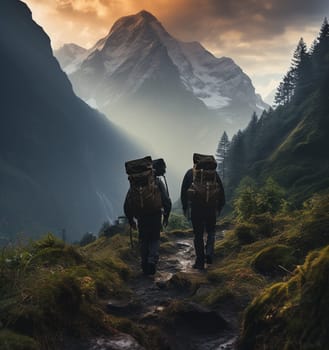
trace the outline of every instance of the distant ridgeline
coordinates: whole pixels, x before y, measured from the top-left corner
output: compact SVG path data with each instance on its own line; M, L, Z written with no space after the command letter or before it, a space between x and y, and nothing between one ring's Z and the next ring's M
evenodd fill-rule
M259 120L254 113L247 128L237 133L233 138L230 144L229 151L223 152L222 147L226 147L224 135L219 145L219 153L223 162L223 154L225 154L225 182L228 195L231 199L242 178L249 177L261 185L270 177L286 189L287 195L290 201L296 205L315 193L329 190L329 159L328 155L329 143L329 101L328 97L329 85L329 28L327 19L325 19L318 36L308 51L302 38L299 42L294 54L291 67L278 88L275 99L276 106L275 110L264 111Z

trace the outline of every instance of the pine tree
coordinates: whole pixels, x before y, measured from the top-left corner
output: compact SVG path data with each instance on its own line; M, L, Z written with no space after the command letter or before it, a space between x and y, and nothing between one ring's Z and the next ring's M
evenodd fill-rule
M229 186L228 190L229 194L234 191L240 180L245 171L246 160L245 153L245 145L244 134L239 130L237 134L233 137L231 142L226 164L227 174L225 175L229 182Z
M276 106L280 105L284 105L290 102L294 94L295 88L295 68L292 67L287 73L284 77L282 82L280 83L276 93L274 101Z
M314 45L312 58L315 69L315 80L321 83L327 79L329 62L329 26L327 18L325 18L321 27L317 40L316 44Z
M281 81L276 91L274 99L274 104L275 106L284 105L284 83L282 82Z
M322 41L327 41L329 38L329 25L327 17L325 17L322 25L320 30L319 37L318 36L319 43L324 42Z
M294 74L293 79L294 88L294 93L297 99L303 98L306 94L311 84L311 64L310 55L308 52L307 47L302 37L301 38L294 53L292 61L292 69Z
M297 47L294 52L290 69L284 77L282 82L280 83L275 96L275 106L284 105L292 101L297 92L298 97L302 96L306 93L307 89L310 85L311 79L311 66L310 55L307 50L307 47L302 37L298 43Z
M257 112L253 112L251 119L247 127L244 131L245 142L245 146L247 151L246 153L246 157L245 157L248 164L253 158L254 156L253 150L254 151L255 140L257 136L258 124L258 117L256 113Z
M227 159L230 146L230 142L228 137L226 131L224 131L218 144L217 150L216 151L217 171L220 176L224 182L226 175L227 163Z

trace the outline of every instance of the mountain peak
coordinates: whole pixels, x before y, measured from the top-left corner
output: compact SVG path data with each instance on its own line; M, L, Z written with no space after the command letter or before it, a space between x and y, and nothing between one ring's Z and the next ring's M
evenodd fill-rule
M110 31L110 34L116 31L121 30L135 31L137 28L141 28L148 27L152 24L155 23L160 23L156 17L149 12L145 10L143 10L135 14L122 17L115 22Z
M133 15L134 17L143 18L145 20L150 22L151 21L157 21L157 19L154 15L149 12L145 10L143 10L141 11L135 15Z

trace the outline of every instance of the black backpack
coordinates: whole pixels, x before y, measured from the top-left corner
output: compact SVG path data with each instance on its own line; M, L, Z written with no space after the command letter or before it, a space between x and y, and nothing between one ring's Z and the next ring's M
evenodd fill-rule
M128 199L132 207L133 215L138 216L153 213L162 209L162 203L160 190L155 180L155 175L153 169L152 158L149 156L143 158L130 161L125 163L126 172L130 183L130 188L128 192Z
M211 208L215 208L218 203L218 199L220 191L220 187L217 178L216 167L217 169L217 164L213 156L209 155L204 155L195 153L193 156L193 160L194 164L193 169L193 181L191 186L188 190L188 197L192 204L195 204L201 207Z
M164 180L168 197L169 197L169 192L167 183L165 175L166 171L166 164L164 160L165 159L160 158L158 159L153 160L153 167L154 173L156 177L162 177Z

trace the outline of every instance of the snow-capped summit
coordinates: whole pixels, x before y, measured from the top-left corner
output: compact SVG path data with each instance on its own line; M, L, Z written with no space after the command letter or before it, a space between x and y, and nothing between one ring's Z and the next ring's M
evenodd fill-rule
M181 150L180 160L188 161L193 152L212 153L218 142L218 137L225 129L230 135L247 125L254 111L260 113L266 106L255 93L251 80L231 58L223 57L217 58L208 51L198 42L183 42L170 35L156 17L146 11L142 11L137 14L123 17L116 21L107 35L95 43L93 47L74 60L64 68L68 74L77 95L109 116L113 121L153 147L158 154L174 162L177 150Z
M250 79L229 57L217 58L209 52L199 42L183 42L176 39L168 33L159 21L150 13L144 10L136 14L123 17L116 21L107 36L101 39L90 49L75 56L70 63L62 67L71 76L73 84L77 91L87 101L91 99L95 100L98 106L102 108L117 102L127 94L136 93L143 82L153 76L156 70L166 71L170 65L171 71L176 70L177 78L186 90L203 103L208 109L220 111L223 107L232 107L239 106L239 110L247 106L247 111L259 111L267 106L263 102L260 103ZM97 89L89 83L96 78ZM123 83L123 74L127 75ZM158 79L163 74L157 74ZM164 79L170 78L163 75ZM83 82L88 83L86 87Z

